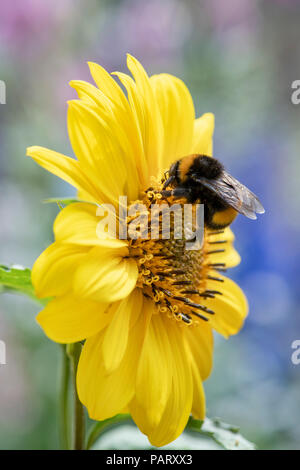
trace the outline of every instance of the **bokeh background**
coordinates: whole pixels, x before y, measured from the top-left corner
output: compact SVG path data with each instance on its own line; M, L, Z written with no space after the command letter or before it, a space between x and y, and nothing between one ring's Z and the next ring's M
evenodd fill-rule
M31 267L36 257L52 240L52 222L59 208L41 203L46 197L74 195L73 189L46 172L25 156L26 146L37 144L71 155L66 129L66 101L75 95L68 85L70 79L89 79L86 60L97 61L110 71L125 70L125 55L128 51L142 61L148 73L169 72L181 77L191 90L198 115L211 110L216 116L214 152L232 173L260 195L267 212L254 223L240 216L234 224L236 245L242 256L242 264L229 273L242 287L249 297L250 315L241 334L226 341L217 336L214 370L206 385L209 416L220 416L223 420L239 425L243 434L263 449L300 449L300 367L291 363L291 343L300 337L300 312L299 189L300 107L291 103L291 83L300 77L300 2L295 0L184 0L88 0L17 0L0 4L0 79L5 81L7 89L6 104L0 107L0 264L20 264ZM0 449L53 449L58 447L57 412L57 396L60 353L58 347L47 339L35 322L38 305L22 296L3 294L0 298L0 338L7 344L7 365L0 367Z

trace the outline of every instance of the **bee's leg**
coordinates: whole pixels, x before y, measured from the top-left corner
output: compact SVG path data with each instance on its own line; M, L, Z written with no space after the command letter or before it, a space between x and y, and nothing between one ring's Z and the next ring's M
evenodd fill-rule
M173 191L171 190L163 190L159 193L165 198L169 198L168 197L172 196Z
M164 190L171 184L172 184L175 179L175 176L171 176L164 182L163 189Z
M191 189L190 188L176 187L172 192L172 196L176 197L184 197L188 198L191 193Z
M172 196L176 198L184 197L188 199L190 199L189 198L191 194L191 189L189 188L182 188L178 187L172 190L163 190L161 193L163 197L170 197Z

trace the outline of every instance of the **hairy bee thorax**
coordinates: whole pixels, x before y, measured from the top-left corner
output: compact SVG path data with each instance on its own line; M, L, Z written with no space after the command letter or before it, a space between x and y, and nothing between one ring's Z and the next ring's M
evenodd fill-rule
M203 155L194 155L196 154L185 157L179 161L178 171L180 176L180 180L183 181L188 180L189 176L195 173L203 176L210 179L213 178L218 178L224 169L222 164L217 160L211 157Z
M151 187L144 192L141 201L136 201L129 208L141 203L146 209L140 219L140 231L144 235L134 240L129 239L129 248L130 256L136 259L139 271L137 286L142 290L144 296L151 299L155 302L158 313L163 314L186 325L197 325L200 320L208 321L210 317L214 312L203 304L203 299L216 297L222 293L217 290L206 290L207 279L212 279L210 273L212 269L223 268L225 266L214 266L208 262L208 255L212 252L210 240L212 232L204 229L204 238L201 248L196 250L187 250L188 237L195 229L195 217L189 228L181 227L182 236L178 239L178 227L175 222L173 211L170 212L170 221L169 230L166 234L162 218L163 210L158 215L158 232L154 240L151 228L153 214L151 210L154 204L161 210L164 206L170 207L176 202L182 209L187 200L170 197L163 197L161 193L164 181L160 182L153 180ZM142 215L138 212L133 216L127 218L128 229L130 234L130 224ZM223 279L215 277L216 284ZM192 205L192 212L194 213L196 205Z

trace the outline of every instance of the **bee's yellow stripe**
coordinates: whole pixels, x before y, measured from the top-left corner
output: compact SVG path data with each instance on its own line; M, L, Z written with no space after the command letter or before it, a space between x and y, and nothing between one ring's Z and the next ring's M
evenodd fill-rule
M194 154L184 157L180 163L179 170L180 174L180 178L181 182L184 182L186 180L186 176L189 170L195 159L198 155L197 154Z
M215 212L212 219L212 223L215 225L220 226L226 226L232 223L238 213L235 209L234 209L230 207L222 211Z

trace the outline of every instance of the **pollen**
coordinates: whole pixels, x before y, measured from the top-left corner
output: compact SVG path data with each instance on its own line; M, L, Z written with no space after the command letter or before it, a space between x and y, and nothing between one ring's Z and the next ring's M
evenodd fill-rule
M144 296L153 300L157 308L157 313L163 314L182 325L197 326L202 321L208 321L215 312L203 305L203 300L207 298L213 298L222 292L206 289L207 279L211 279L210 273L211 267L208 260L208 256L210 248L209 237L212 232L204 230L204 238L201 248L196 250L186 249L187 238L183 226L181 231L182 237L178 238L178 227L173 212L170 212L169 224L166 228L163 222L164 207L170 207L175 203L179 205L183 211L185 200L175 200L171 197L161 197L162 183L153 180L150 188L144 192L140 201L136 201L130 205L129 209L140 205L143 209L127 219L129 233L133 231L129 224L140 222L134 227L139 229L139 236L135 239L128 238L130 256L136 259L139 271L137 286L142 290ZM153 205L156 206L156 222L157 233L153 238L153 225L154 219ZM194 216L195 204L192 208ZM191 229L195 229L194 224Z

